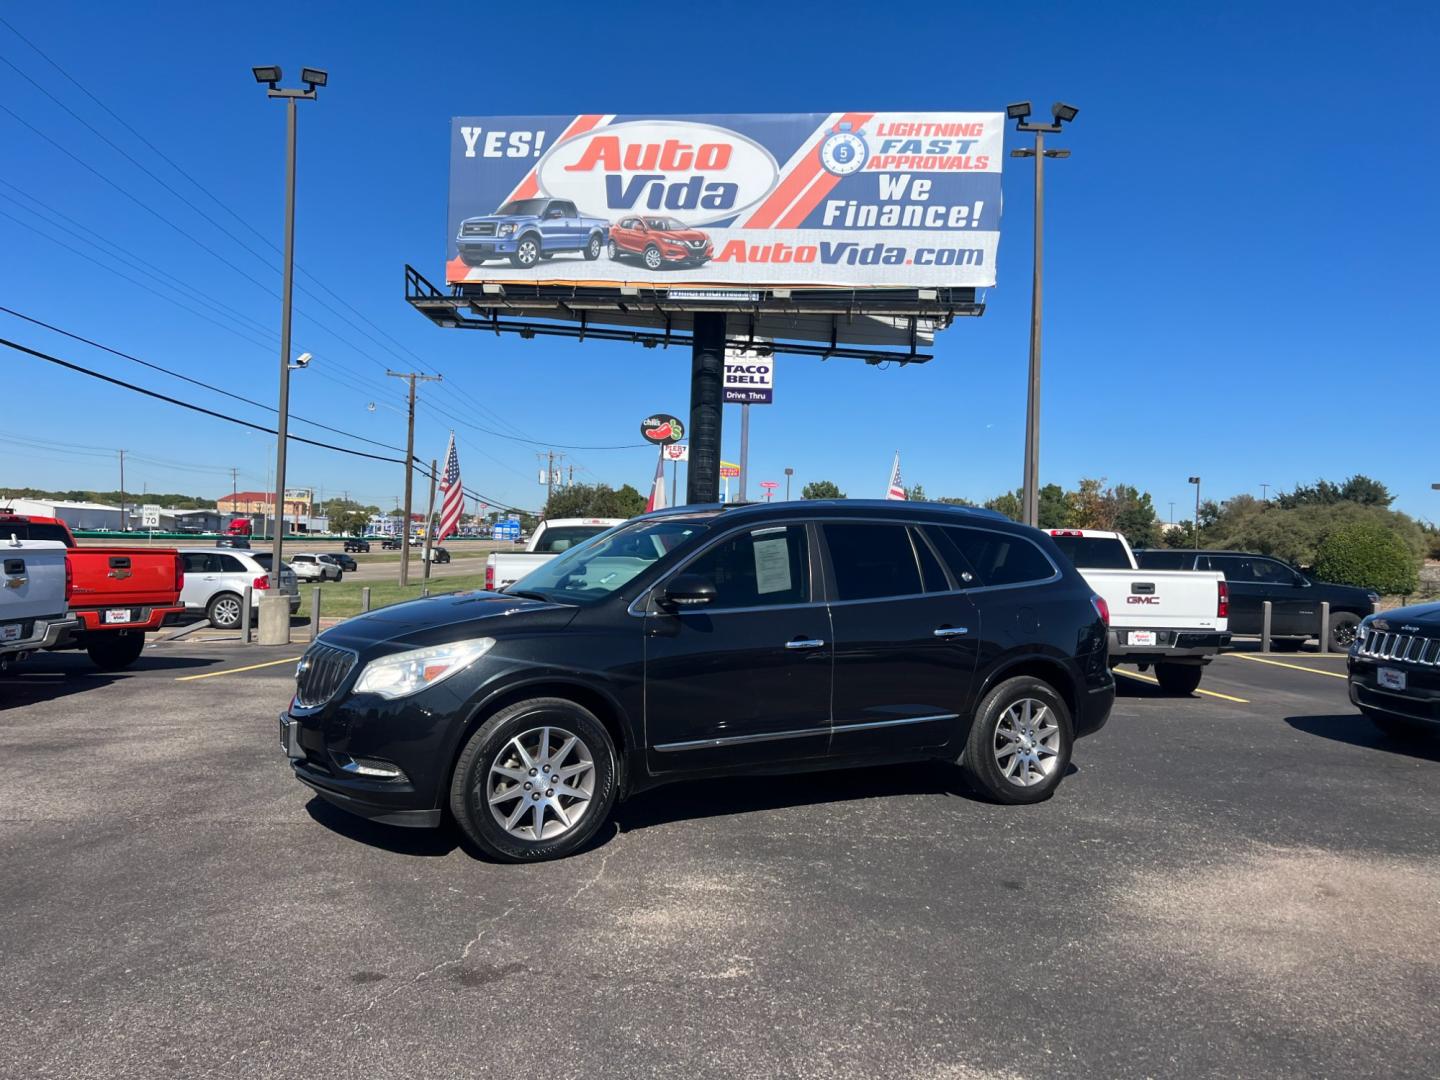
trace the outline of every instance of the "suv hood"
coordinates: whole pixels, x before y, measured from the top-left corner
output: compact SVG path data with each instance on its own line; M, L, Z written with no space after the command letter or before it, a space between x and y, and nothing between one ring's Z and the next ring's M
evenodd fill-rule
M704 232L694 229L660 232L655 235L678 241L697 242L708 241L708 236Z
M569 605L547 603L493 592L471 591L418 599L384 607L350 619L324 632L319 639L328 644L350 648L364 654L378 645L391 646L382 652L433 645L469 637L498 637L510 632L532 632L538 629L559 630L570 623L578 609Z
M1440 636L1440 602L1430 602L1386 611L1373 617L1370 624L1377 629L1384 631L1392 631L1423 635L1427 637Z

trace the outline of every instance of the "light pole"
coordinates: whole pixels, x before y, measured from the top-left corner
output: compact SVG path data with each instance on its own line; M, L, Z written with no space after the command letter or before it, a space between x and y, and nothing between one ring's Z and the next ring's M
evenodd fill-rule
M1017 148L1011 151L1011 157L1033 157L1035 162L1034 175L1034 247L1029 366L1023 494L1023 523L1038 526L1038 497L1039 419L1041 376L1041 342L1043 227L1043 164L1045 158L1065 158L1070 156L1070 150L1046 150L1043 135L1060 133L1063 124L1072 121L1079 111L1073 106L1057 101L1052 107L1053 122L1049 124L1030 123L1026 119L1033 109L1028 101L1007 106L1007 117L1016 120L1016 132L1035 134L1034 148Z
M784 472L786 479L786 501L790 501L791 497L791 482L794 472L792 467L785 467Z
M1195 513L1193 521L1192 537L1194 549L1198 551L1200 502L1201 496L1200 492L1201 476L1190 476L1187 481L1195 486Z
M280 66L257 66L251 69L257 82L268 85L267 96L285 100L287 111L287 159L285 185L284 261L283 270L275 494L278 512L276 516L277 524L273 541L269 588L261 599L259 637L260 644L289 644L289 600L281 590L286 455L288 434L288 406L290 362L295 193L297 100L315 100L318 88L327 84L329 74L319 69L303 68L300 76L307 89L281 89L277 85L282 76ZM304 366L310 360L307 353L294 367Z

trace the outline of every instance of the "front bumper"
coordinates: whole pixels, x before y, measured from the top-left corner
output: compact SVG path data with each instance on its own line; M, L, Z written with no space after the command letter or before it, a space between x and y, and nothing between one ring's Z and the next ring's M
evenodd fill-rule
M514 237L504 238L473 238L465 237L457 240L458 253L463 257L478 258L495 258L509 256L516 251L517 242Z
M1372 710L1440 727L1440 669L1409 663L1377 661L1352 655L1348 662L1348 689L1351 703L1362 709ZM1378 682L1377 670L1382 667L1404 672L1406 679L1406 689L1398 690L1381 687Z

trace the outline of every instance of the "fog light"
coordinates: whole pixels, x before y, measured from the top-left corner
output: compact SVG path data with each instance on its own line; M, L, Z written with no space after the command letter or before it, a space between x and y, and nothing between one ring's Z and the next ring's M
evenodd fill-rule
M340 769L347 774L375 779L394 781L407 781L408 777L399 767L389 762L377 759L351 757L344 754L336 753L332 755Z

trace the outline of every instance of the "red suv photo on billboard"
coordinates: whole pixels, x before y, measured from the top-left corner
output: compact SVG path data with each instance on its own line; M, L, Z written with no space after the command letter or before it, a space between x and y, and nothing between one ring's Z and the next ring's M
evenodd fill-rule
M714 248L707 234L700 230L688 227L673 217L637 216L625 217L611 227L608 254L611 261L632 257L640 260L646 268L653 271L666 266L701 266L713 257Z
M453 285L514 282L572 285L664 284L871 287L987 287L995 284L1000 221L1003 113L837 112L826 114L648 116L585 114L572 116L458 117L452 121L447 282Z

